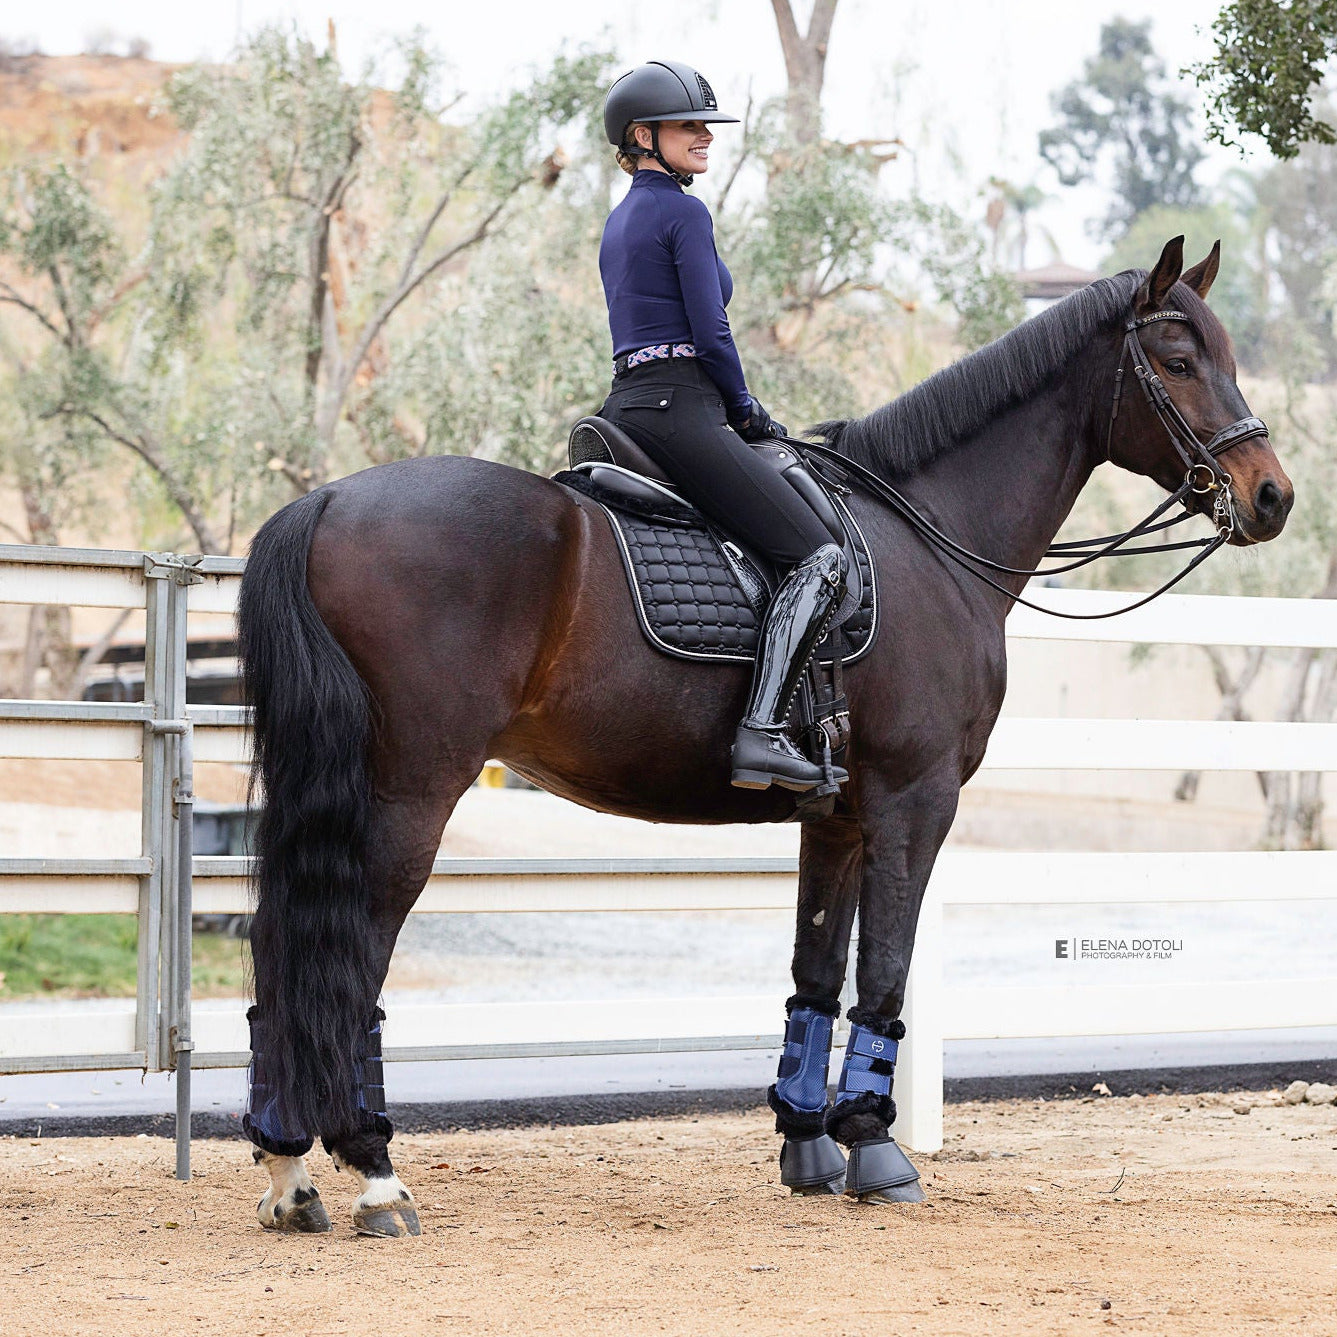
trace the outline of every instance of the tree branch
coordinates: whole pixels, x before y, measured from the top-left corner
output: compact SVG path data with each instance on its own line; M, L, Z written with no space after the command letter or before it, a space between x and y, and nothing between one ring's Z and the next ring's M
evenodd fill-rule
M437 223L453 199L456 193L477 167L477 159L466 165L449 187L445 190L429 215L420 228L406 256L399 280L401 286L408 281L421 253Z
M344 368L337 392L337 404L341 406L358 371L365 360L373 342L395 311L416 289L457 255L485 239L492 230L492 226L510 200L530 180L527 174L514 181L470 234L442 250L415 274L403 279L367 321L359 334Z
M779 31L782 48L788 64L791 49L797 50L802 42L789 0L772 0L772 6Z
M125 278L119 283L102 306L90 314L88 328L91 333L119 302L124 297L147 279L148 275L146 271L141 271Z
M743 166L751 154L753 146L753 95L750 82L742 127L742 136L739 156L735 161L720 193L716 200L714 212L717 218L721 215L730 192Z
M329 241L333 215L339 207L355 175L354 164L362 145L359 137L354 133L350 138L345 163L329 184L319 204L313 211L313 230L310 244L312 289L308 312L308 337L305 373L308 396L314 396L323 355L323 324L325 300L328 287Z
M57 265L53 262L48 268L47 272L51 280L58 304L67 324L68 336L64 341L72 348L81 344L68 292Z
M68 346L72 346L70 336L63 331L35 304L25 299L13 288L8 283L0 282L0 303L14 304L27 311L32 315L55 337Z
M833 23L835 10L838 0L816 0L810 20L806 42L815 48L824 61Z
M193 532L203 552L209 554L220 554L226 550L196 504L193 495L164 458L159 450L142 436L136 438L120 431L99 414L90 409L64 403L43 416L59 416L84 418L98 426L108 438L125 446L140 458L157 474Z

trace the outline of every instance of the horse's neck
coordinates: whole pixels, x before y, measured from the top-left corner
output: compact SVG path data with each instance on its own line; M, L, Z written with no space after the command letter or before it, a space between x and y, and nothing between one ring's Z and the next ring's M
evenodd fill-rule
M934 463L917 481L947 531L963 545L999 563L1020 568L1033 568L1044 555L1090 476L1095 464L1089 415L1083 410L1083 396L1055 391L1014 408ZM1025 579L1011 576L999 582L1019 592Z

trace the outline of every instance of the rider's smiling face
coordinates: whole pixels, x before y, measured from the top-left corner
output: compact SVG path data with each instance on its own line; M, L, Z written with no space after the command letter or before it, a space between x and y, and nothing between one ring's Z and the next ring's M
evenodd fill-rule
M708 151L714 137L708 125L694 120L660 122L659 127L659 147L665 160L674 171L690 175L699 175L708 170ZM650 149L652 142L650 127L642 124L635 127L635 140L642 148ZM641 166L656 170L662 170L654 159L641 159Z

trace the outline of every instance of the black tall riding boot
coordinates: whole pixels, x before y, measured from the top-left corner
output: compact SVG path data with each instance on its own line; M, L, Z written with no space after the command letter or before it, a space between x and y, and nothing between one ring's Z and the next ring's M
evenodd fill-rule
M819 548L793 570L778 589L763 622L748 710L736 736L732 751L732 783L741 788L767 789L773 782L796 792L816 788L824 780L824 770L807 759L790 739L785 724L800 678L811 654L826 633L832 616L845 594L846 559L839 546L829 544ZM842 784L849 776L838 767L833 775Z

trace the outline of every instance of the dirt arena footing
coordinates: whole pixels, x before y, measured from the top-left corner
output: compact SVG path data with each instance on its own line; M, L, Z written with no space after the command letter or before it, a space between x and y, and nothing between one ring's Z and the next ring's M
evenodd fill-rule
M320 1152L307 1158L335 1226L329 1235L282 1236L260 1230L254 1208L266 1182L241 1140L200 1139L192 1182L174 1180L172 1142L164 1136L6 1137L0 1193L0 1329L6 1337L192 1334L215 1337L402 1332L618 1337L628 1334L860 1337L1022 1337L1131 1331L1150 1335L1327 1334L1337 1330L1337 1104L1286 1103L1280 1089L1097 1094L1089 1073L1079 1082L1047 1083L1054 1098L956 1099L945 1108L943 1151L914 1157L928 1197L922 1205L875 1206L840 1197L794 1198L779 1185L771 1115L763 1106L710 1112L716 1093L680 1094L680 1113L608 1123L399 1132L392 1147L397 1169L415 1193L424 1231L420 1239L376 1240L352 1232L353 1184Z

